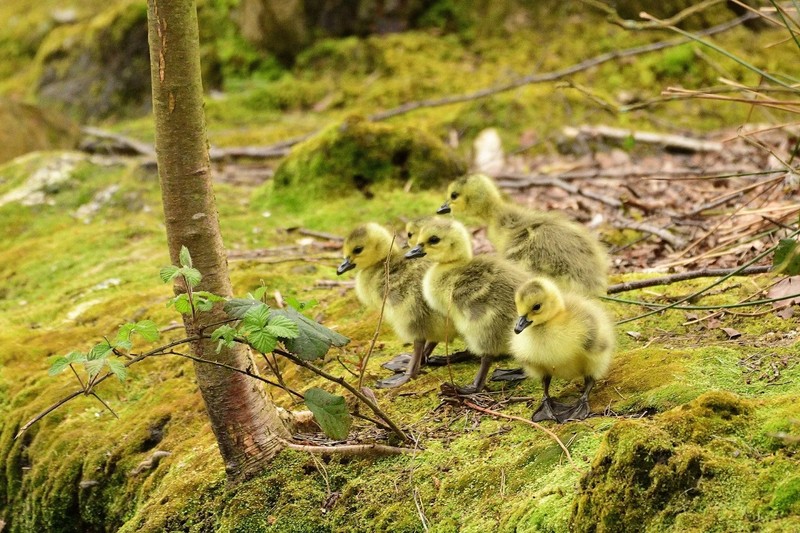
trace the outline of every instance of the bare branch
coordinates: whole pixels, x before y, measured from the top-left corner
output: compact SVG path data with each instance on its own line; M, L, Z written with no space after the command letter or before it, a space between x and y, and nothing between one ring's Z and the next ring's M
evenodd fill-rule
M698 271L685 272L656 278L626 282L609 286L607 290L607 294L615 294L643 288L666 285L682 281L704 277L717 277L731 274L737 276L746 276L760 274L770 272L772 266L752 266L742 270L730 268L731 269L706 269Z
M302 445L281 439L287 448L298 451L319 454L336 454L347 455L370 456L379 456L416 453L418 450L411 448L396 447L387 445L377 444L353 444L329 446L324 446Z

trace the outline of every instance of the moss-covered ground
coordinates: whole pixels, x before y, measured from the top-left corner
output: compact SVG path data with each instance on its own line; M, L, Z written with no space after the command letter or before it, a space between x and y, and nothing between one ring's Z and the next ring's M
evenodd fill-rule
M75 349L85 350L127 320L150 318L164 326L177 318L164 305L172 290L158 281L157 270L168 261L154 172L134 163L73 156L75 163L67 180L46 187L44 204L29 207L12 202L0 208L2 299L0 399L4 468L0 473L0 502L11 531L412 531L455 531L679 531L784 531L798 527L797 444L781 436L798 434L800 366L796 364L795 323L767 313L758 320L729 316L724 323L744 334L730 341L718 330L688 325L684 312L675 312L620 326L613 370L593 395L592 408L602 416L552 427L573 454L573 467L550 437L522 423L490 418L462 406L443 404L437 392L442 381L467 382L475 370L469 363L429 370L403 389L377 392L382 406L419 439L419 454L379 459L343 457L321 459L285 450L264 475L236 488L226 487L223 468L187 361L163 358L137 365L125 383L105 382L98 391L120 417L118 421L93 398L78 398L37 423L22 439L12 440L19 426L76 386L71 375L47 376L48 359ZM342 235L356 220L375 219L400 228L403 217L430 213L439 203L441 193L378 188L370 201L357 191L330 200L291 204L268 186L250 190L219 183L217 193L225 236L231 251L295 245L302 237L284 229L297 225ZM335 357L350 361L367 349L378 315L362 308L351 289L317 287L317 280L335 280L336 251L310 254L311 259L269 264L247 259L230 263L236 292L242 294L263 283L284 295L321 302L313 311L326 324L354 339L326 364L329 372L345 374ZM2 167L1 195L21 186L30 174L66 155L54 153L28 156ZM495 399L530 398L505 405L502 411L527 418L542 389L528 380L510 389L495 386ZM367 374L371 381L382 375L379 364L403 348L385 326ZM119 187L86 223L76 218L76 210L112 184ZM286 377L299 390L320 383L309 374L288 370ZM703 286L702 279L656 290L678 295ZM733 301L752 290L735 283L717 299ZM156 451L171 452L151 469L132 471ZM559 396L577 396L577 383L557 382L554 391ZM272 390L274 401L287 408L298 408L285 393ZM612 304L617 317L633 316L634 307ZM631 295L652 299L652 292Z
M769 313L756 317L726 315L722 324L742 333L735 340L676 311L619 326L614 364L591 398L595 418L550 427L570 449L574 466L550 438L530 426L442 402L437 392L444 381L467 382L476 370L470 363L428 370L403 389L376 392L381 405L419 440L420 453L379 459L344 457L320 458L285 450L262 476L229 488L189 362L168 356L137 364L124 384L108 379L97 391L119 416L118 421L94 397L78 398L41 420L16 441L17 428L77 386L68 373L48 377L49 360L72 350L86 350L127 321L148 318L165 327L179 318L165 306L172 289L159 283L158 268L169 263L155 170L134 161L58 153L35 153L0 167L0 519L8 531L321 531L800 531L800 417L796 322ZM666 34L626 32L569 3L480 2L463 13L449 2L439 2L416 31L393 35L318 41L289 68L276 66L231 36L229 23L205 43L204 53L220 62L206 108L212 145L266 144L329 127L410 101L473 91L535 72L551 71L598 54L670 36ZM442 200L442 190L411 181L406 189L387 183L372 184L369 195L339 188L325 199L307 193L300 182L282 188L270 182L254 187L218 182L216 192L225 243L231 252L280 247L307 247L291 260L231 259L231 274L236 292L242 295L262 283L285 296L321 302L311 312L326 325L352 338L351 345L332 353L325 369L347 376L336 358L351 360L368 348L379 314L364 310L347 287L322 287L317 280L336 280L337 251L312 247L292 228L301 227L342 235L356 223L372 219L400 229L405 218L432 213ZM704 131L745 121L782 122L780 113L690 101L670 102L643 112L617 113L600 110L594 100L574 88L545 84L521 87L492 98L414 112L388 121L395 128L418 128L440 139L458 139L461 156L481 129L498 125L507 151L556 151L562 126L593 122L652 129ZM52 15L59 2L3 2L0 16L9 22L0 32L0 92L33 100L48 49L63 59L89 27L95 28L124 2L81 2L75 9L77 22L59 26ZM713 84L718 76L755 85L758 81L740 66L692 44L590 69L572 79L606 101L656 96L664 86ZM496 400L523 399L502 404L503 412L527 418L541 393L539 384L527 381L511 388L494 387ZM774 33L737 28L715 39L726 48L746 54L779 40ZM104 127L147 141L153 138L151 117L132 118L130 108L100 122ZM384 326L367 374L370 383L384 374L378 365L406 347ZM766 68L796 64L796 47L784 41L751 60ZM697 303L735 302L772 280L765 277L727 285L725 291ZM630 298L653 299L655 293L684 295L703 286L702 280L627 294ZM286 368L286 379L296 390L322 384L311 374ZM31 206L5 196L27 186L36 192ZM578 396L577 383L555 382L556 396ZM610 308L618 319L633 316L639 309L611 302ZM299 408L285 392L271 390L274 401L285 408ZM170 452L151 468L138 468L156 452ZM208 10L227 2L203 2ZM200 17L215 21L213 9Z

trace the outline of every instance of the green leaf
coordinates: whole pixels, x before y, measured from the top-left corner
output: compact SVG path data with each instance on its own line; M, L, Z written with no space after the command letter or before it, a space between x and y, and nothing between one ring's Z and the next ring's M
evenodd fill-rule
M311 388L304 395L306 405L311 410L324 433L330 438L338 440L343 440L347 438L352 421L350 414L347 409L344 397L331 394L319 388Z
M191 313L191 308L187 294L183 293L176 296L168 301L167 306L174 306L177 311L182 314L187 314Z
M204 312L208 312L213 308L214 302L211 301L205 298L193 295L194 299L195 308L199 311Z
M229 325L225 324L217 328L211 335L211 339L214 340L223 339L227 341L232 341L237 333L236 329Z
M68 363L74 363L83 362L87 360L86 355L77 351L73 351L65 356Z
M133 329L134 332L139 334L146 342L153 342L159 339L160 333L156 324L150 320L144 320L136 323Z
M271 310L266 304L261 303L260 305L253 307L246 312L243 318L243 326L247 329L262 329L267 323L269 319Z
M126 379L128 370L124 363L116 359L107 359L106 362L110 370L120 381L124 381Z
M119 341L114 343L114 348L118 349L119 350L130 351L132 347L132 342L129 340L121 340Z
M281 315L275 315L269 317L269 322L265 329L276 337L283 339L293 339L298 337L299 333L298 325L293 321L285 316Z
M268 331L264 329L255 329L246 333L246 338L248 342L253 348L262 353L268 353L275 349L277 342L277 337L272 334Z
M257 300L249 298L234 298L227 301L224 307L225 312L232 318L242 319L246 315L248 311L255 307L262 306L269 308L266 304Z
M263 285L261 286L260 286L256 289L255 290L253 294L253 298L260 301L263 300L264 295L266 294L267 288L267 287Z
M313 308L319 303L315 298L307 302L301 302L293 296L288 296L285 301L288 305L295 309L299 311L307 310Z
M328 351L331 346L341 347L349 343L350 339L304 316L291 307L280 310L272 310L272 316L284 316L297 324L298 328L298 334L296 338L284 340L284 344L289 351L304 360L310 361L323 357Z
M196 287L200 282L202 278L201 273L196 269L189 267L185 267L180 269L180 273L185 277L187 283L192 287Z
M107 360L103 358L104 359L91 359L84 362L85 367L86 371L90 378L90 379L96 376L102 369L105 365Z
M217 347L217 354L221 351L222 347L232 348L234 344L234 337L236 336L237 330L231 326L226 324L221 326L214 331L211 336L211 340L219 340Z
M113 352L113 348L108 341L103 341L92 348L87 355L87 358L89 361L102 359L106 357Z
M225 297L206 291L194 291L193 294L201 296L204 298L213 302L223 302L227 300Z
M135 327L135 323L127 323L122 325L119 330L116 339L119 341L125 340L129 340L132 333Z
M161 268L159 275L163 282L166 283L172 280L179 275L179 268L173 265L172 265Z
M192 268L192 260L188 249L186 246L182 246L179 255L179 261L182 266Z
M63 371L69 366L69 362L66 357L62 356L58 356L52 363L47 373L51 376L55 376Z
M798 241L791 239L781 239L775 251L773 258L773 271L782 273L788 276L794 276L800 274L800 249L798 249Z

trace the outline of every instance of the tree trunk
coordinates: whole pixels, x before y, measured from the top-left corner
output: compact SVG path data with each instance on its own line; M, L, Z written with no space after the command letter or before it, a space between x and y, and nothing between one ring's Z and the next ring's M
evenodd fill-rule
M172 263L177 265L181 246L187 246L193 260L193 265L204 276L198 289L229 297L232 293L213 190L204 116L196 8L194 0L148 0L148 27L157 157L169 250ZM288 438L288 433L260 383L244 375L220 367L195 363L197 380L225 465L229 480L238 481L257 473L284 447L280 438ZM255 367L248 350L240 346L216 354L216 344L206 339L191 344L196 357L211 359L242 369ZM188 334L197 332L197 326L217 322L228 318L218 304L211 312L198 314L198 323L193 326L190 316L183 316ZM176 286L176 292L186 288Z

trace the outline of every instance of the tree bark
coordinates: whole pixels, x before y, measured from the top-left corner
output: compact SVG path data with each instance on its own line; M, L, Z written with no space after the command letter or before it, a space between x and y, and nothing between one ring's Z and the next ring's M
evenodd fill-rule
M213 190L204 115L196 8L194 0L148 0L148 28L156 138L156 150L170 259L177 266L181 246L187 246L193 260L193 266L204 276L198 289L229 297L232 293ZM195 370L198 384L230 481L239 481L258 473L284 446L282 439L290 438L274 406L266 396L262 385L249 377L225 368L195 362ZM205 339L191 344L195 357L212 360L244 370L256 371L252 359L245 347L217 352L215 343ZM194 325L190 316L183 316L188 335L196 334L201 326L228 318L218 304L210 313L200 313ZM176 292L186 288L176 285Z

